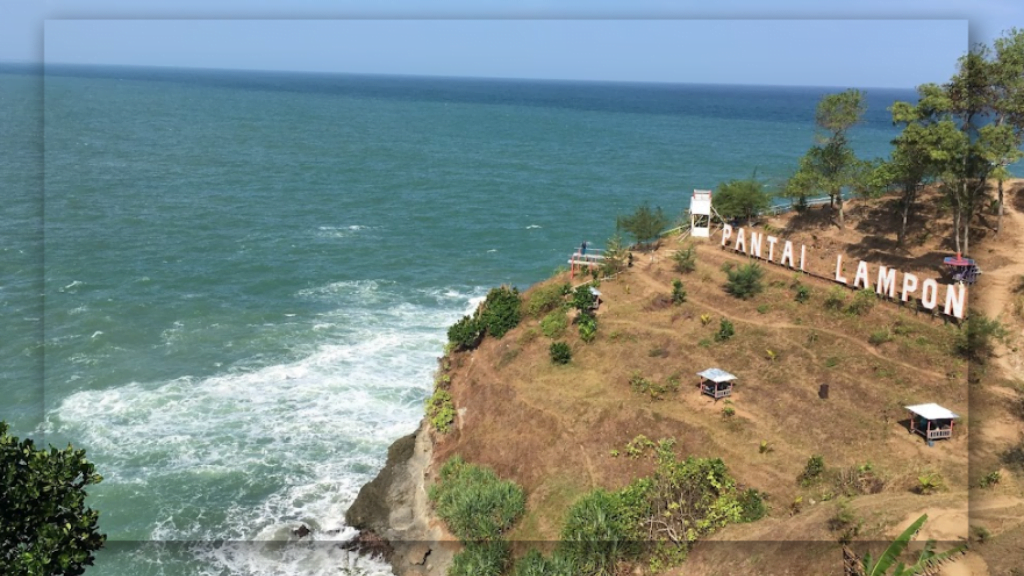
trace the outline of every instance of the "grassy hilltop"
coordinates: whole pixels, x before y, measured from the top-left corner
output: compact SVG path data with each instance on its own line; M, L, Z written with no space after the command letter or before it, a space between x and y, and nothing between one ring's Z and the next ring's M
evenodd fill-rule
M670 236L654 252L635 252L634 265L598 283L603 300L596 314L597 334L586 343L574 321L573 295L561 296L561 286L584 283L563 272L521 294L520 322L500 338L485 336L474 349L450 351L441 361L434 403L433 477L452 456L485 467L522 488L526 505L498 530L516 558L535 548L549 554L579 511L571 508L596 490L620 491L663 471L655 457L661 440L663 458L721 458L739 495L752 488L762 497L767 516L750 522L720 522L674 556L634 554L607 570L651 570L666 574L842 574L841 541L857 553L876 552L922 513L930 514L921 536L940 540L939 550L971 538L971 552L946 569L977 574L1011 574L1024 539L1024 456L1016 455L1024 428L1024 381L1020 372L1022 323L1024 184L1010 183L1005 229L999 237L980 231L974 254L985 274L969 295L972 315L1000 319L1007 336L991 340L993 348L964 350L964 328L936 317L763 262L762 290L743 300L727 292L728 272L748 264L747 257L719 248L717 240L694 242L695 270L679 272L674 254L690 245ZM822 209L767 220L755 228L808 247L808 255L834 267L836 253L916 273L923 279L937 277L952 223L939 213L921 214L924 225L896 251L894 197L850 203L845 230L831 228ZM961 415L952 439L928 447L920 436L908 434L905 404L938 403ZM732 397L717 402L698 392L696 371L719 367L738 376ZM572 358L565 364L553 362L551 344L565 342ZM558 314L548 308L564 301L569 309L561 335ZM827 400L817 396L822 383L830 385Z

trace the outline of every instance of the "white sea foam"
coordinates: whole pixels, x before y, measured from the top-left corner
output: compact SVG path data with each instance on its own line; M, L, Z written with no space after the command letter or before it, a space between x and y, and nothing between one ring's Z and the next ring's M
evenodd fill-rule
M526 226L526 229L538 229L542 228L542 226L534 224Z
M152 495L150 539L203 541L194 550L210 574L337 574L343 565L370 574L390 574L387 566L318 542L347 539L352 531L344 523L344 513L361 487L382 466L388 443L413 429L421 416L446 327L483 300L483 289L436 288L412 293L387 281L347 281L305 290L296 295L338 304L310 327L320 338L305 343L309 353L294 360L262 367L234 368L204 379L186 376L164 381L131 383L100 390L82 390L64 398L48 416L50 429L73 438L103 465L104 483L96 489L136 484L189 487L169 494ZM316 529L310 538L284 546L300 523ZM177 322L165 339L182 328ZM231 486L231 497L217 496Z
M361 225L350 225L346 226L319 226L315 236L327 238L345 238L350 237L362 231L378 229L376 227Z

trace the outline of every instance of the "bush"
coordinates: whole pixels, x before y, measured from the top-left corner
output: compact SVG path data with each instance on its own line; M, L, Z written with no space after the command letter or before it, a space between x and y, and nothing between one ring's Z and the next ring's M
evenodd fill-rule
M562 531L559 552L578 569L578 574L597 575L611 575L615 573L615 566L617 562L634 552L630 536L630 527L620 495L599 489L586 495L572 506L567 513Z
M563 553L556 553L550 558L545 558L537 549L531 549L517 561L512 572L512 576L575 576L579 573L569 559Z
M85 450L76 450L70 444L64 449L37 449L31 439L22 440L9 434L6 422L0 421L0 573L14 575L80 575L94 562L94 552L103 547L107 537L98 530L98 512L86 506L86 488L102 481L93 464L85 458Z
M476 348L479 344L484 332L484 328L476 317L465 316L449 328L447 333L450 344L457 350L467 350Z
M676 305L680 305L686 302L687 293L680 279L673 280L672 302Z
M665 385L660 384L655 381L644 378L639 371L634 371L629 380L631 390L635 393L650 396L652 400L660 400L665 393L678 391L680 382L677 376L670 377Z
M799 478L801 485L808 486L818 481L824 472L825 466L823 456L819 455L813 455L808 461L803 472L801 474Z
M944 484L942 477L936 473L929 473L918 477L918 483L915 488L916 492L922 495L926 495L931 494L940 490L943 488Z
M564 285L556 284L550 284L538 288L530 294L525 305L525 310L526 314L532 317L539 318L551 311L563 305L565 301L564 296Z
M753 488L750 488L740 494L738 500L741 510L741 522L752 522L760 519L767 515L768 508L765 502L766 495Z
M868 340L870 344L877 346L892 341L892 335L888 329L880 329L871 333Z
M972 312L969 318L962 326L956 337L954 345L957 352L968 359L983 362L994 353L994 339L1003 339L1006 335L1006 330L998 320L988 318L983 314Z
M509 544L503 540L475 542L468 542L464 549L452 557L452 563L447 573L448 576L500 576L509 565L511 556Z
M979 484L979 488L988 488L992 487L996 485L1000 482L1001 478L1001 473L998 471L993 471L982 478Z
M451 532L463 542L495 541L525 512L525 496L522 489L512 481L501 481L491 469L465 463L460 456L454 456L441 467L439 481L430 487L429 497L438 515L446 524Z
M567 364L571 361L572 353L570 346L564 342L553 342L549 348L549 352L552 363L562 365Z
M803 303L807 302L810 298L811 292L807 286L801 284L796 287L795 298L794 296L795 301L799 303Z
M672 259L675 264L675 270L680 273L686 274L694 272L696 268L696 254L695 247L691 244L684 249L680 249L673 254Z
M437 388L427 402L426 411L428 419L435 430L441 433L447 433L454 420L456 414L451 395L445 389Z
M480 323L486 329L487 333L496 338L500 338L506 333L517 326L521 317L521 302L517 288L513 287L502 286L493 289L488 293L479 316Z
M581 340L587 343L593 341L596 336L598 326L596 317L591 314L581 314L577 319L579 333Z
M589 284L584 284L577 287L573 293L572 302L572 306L581 313L590 313L596 302L596 295L594 295Z
M744 299L748 299L760 293L764 290L762 279L764 272L762 268L756 263L749 263L727 271L727 275L728 279L726 288L727 292L738 298Z
M1016 445L1008 449L1001 454L1000 459L1002 463L1010 467L1015 468L1020 471L1024 471L1024 440Z
M869 288L865 288L857 291L851 303L847 308L847 313L854 315L863 315L869 312L874 306L877 301L877 296L875 292Z
M839 286L833 286L828 292L824 301L825 308L831 310L840 310L845 303L847 294L845 289Z
M552 312L545 316L541 322L541 330L544 335L552 339L560 337L565 331L568 326L568 318L567 314L564 310L560 309Z
M759 314L765 314L770 310L770 306L767 304L762 304L756 307L756 309Z
M723 318L720 321L720 327L714 338L716 342L723 342L729 340L734 334L734 327L730 320Z

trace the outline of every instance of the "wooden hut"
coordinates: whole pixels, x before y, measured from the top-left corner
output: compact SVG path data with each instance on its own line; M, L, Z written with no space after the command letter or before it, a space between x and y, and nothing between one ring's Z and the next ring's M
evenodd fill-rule
M730 396L733 389L733 382L737 377L723 370L716 368L710 368L697 374L701 377L700 386L701 393L710 396L716 400Z
M951 438L953 430L953 421L960 417L947 409L934 403L929 403L904 407L910 412L910 433L916 433L921 435L928 441L944 438Z

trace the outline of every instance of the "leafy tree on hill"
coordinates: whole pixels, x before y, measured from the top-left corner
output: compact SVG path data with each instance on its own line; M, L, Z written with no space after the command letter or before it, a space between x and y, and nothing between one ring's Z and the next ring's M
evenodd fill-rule
M77 576L84 573L85 567L94 564L94 552L103 547L106 537L97 530L98 512L85 506L86 487L100 482L103 478L96 473L94 465L86 460L84 450L76 450L69 445L66 449L36 449L31 439L21 440L8 434L9 426L0 420L0 574L18 574L48 576Z
M815 123L825 134L819 138L819 143L812 147L800 161L799 169L785 188L787 193L804 198L810 193L823 192L829 195L833 212L838 211L837 223L841 229L845 227L842 192L844 188L853 186L858 182L863 171L863 164L858 160L849 144L846 133L854 125L859 122L865 110L863 93L853 88L842 93L826 95L819 103L816 110Z
M618 229L624 230L635 238L640 248L648 248L656 246L656 242L669 223L660 206L652 210L646 201L630 216L618 216L616 224Z
M719 184L714 197L715 210L725 219L740 218L746 218L749 225L755 216L769 208L771 204L771 195L764 190L760 182L752 178L744 180L733 180Z

